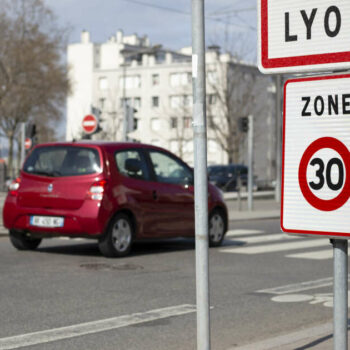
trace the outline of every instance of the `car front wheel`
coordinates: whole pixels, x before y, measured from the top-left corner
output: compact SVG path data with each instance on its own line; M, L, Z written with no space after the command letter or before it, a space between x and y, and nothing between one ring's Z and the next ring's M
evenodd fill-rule
M24 234L16 232L11 230L9 233L9 237L12 244L16 249L21 250L35 250L40 244L42 240L29 237Z
M209 246L212 247L216 247L221 245L224 238L225 232L225 220L224 216L221 211L217 210L214 210L211 214L209 218Z
M128 255L130 252L133 240L133 226L130 219L127 215L121 213L116 215L109 226L105 235L100 239L99 244L99 248L102 254L107 257L122 257Z

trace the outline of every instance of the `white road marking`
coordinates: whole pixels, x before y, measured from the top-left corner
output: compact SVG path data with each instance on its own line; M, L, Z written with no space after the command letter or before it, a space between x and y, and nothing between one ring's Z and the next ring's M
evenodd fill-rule
M261 290L256 291L256 293L262 293L279 295L288 294L304 291L308 290L315 289L322 287L331 286L333 283L333 279L334 278L330 277L329 278L325 278L316 280L303 282L299 283L291 284L278 287ZM348 281L350 276L350 275L348 275Z
M289 294L285 295L278 295L270 299L275 302L285 303L289 303L300 302L309 301L313 300L314 297L312 295L300 294Z
M300 237L294 237L288 236L285 234L277 233L273 233L271 234L267 234L250 237L245 237L241 238L237 237L236 239L231 239L230 241L234 242L236 241L248 243L261 243L271 241L276 241L288 239L300 239Z
M65 240L74 241L72 242L77 241L88 241L87 239L83 238L68 237L62 236L64 237L58 237L59 240Z
M252 230L246 229L233 229L235 230L231 230L227 231L226 236L226 237L237 236L246 236L253 235L261 233L265 232L264 231L251 229Z
M110 330L128 326L152 321L175 316L183 315L196 312L196 306L194 305L183 304L175 306L152 310L141 313L137 313L101 320L84 323L58 328L30 333L4 338L0 338L0 350L7 350L51 342L59 340L71 338Z
M324 239L313 239L308 241L306 240L295 242L287 242L276 244L263 245L250 247L243 247L225 248L218 250L221 252L228 253L251 254L256 254L276 252L291 250L297 249L310 248L324 246L330 245L329 244L328 240Z
M286 257L293 258L299 258L313 260L322 260L331 259L333 256L333 251L330 246L330 248L327 250L323 250L310 252L298 253L294 254L286 255Z

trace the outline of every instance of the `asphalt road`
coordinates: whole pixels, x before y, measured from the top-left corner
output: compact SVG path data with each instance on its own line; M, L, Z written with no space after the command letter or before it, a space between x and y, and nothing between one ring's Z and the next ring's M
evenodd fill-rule
M177 240L136 244L131 256L123 259L107 259L101 256L95 242L55 239L45 241L36 252L19 252L12 248L7 237L0 237L0 312L2 316L0 331L0 349L24 348L28 349L141 350L183 350L196 348L195 279L195 253L193 240ZM331 294L332 260L329 256L332 248L326 239L295 238L280 234L278 220L257 220L231 223L230 231L223 248L210 249L210 287L212 339L212 349L222 350L332 321ZM33 332L37 333L18 337Z

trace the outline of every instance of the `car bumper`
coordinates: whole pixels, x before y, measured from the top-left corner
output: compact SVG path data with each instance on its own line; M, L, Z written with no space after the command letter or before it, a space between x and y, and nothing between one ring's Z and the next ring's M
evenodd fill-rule
M83 205L77 210L71 210L43 208L33 208L19 207L16 202L16 197L8 196L5 202L3 212L3 222L5 227L10 230L26 232L30 233L34 236L50 237L59 236L84 237L97 237L104 232L108 217L106 210L104 210L103 204L97 201L91 200L85 201ZM55 216L64 218L64 223L63 227L58 227L52 228L33 226L30 222L30 217L34 215L43 216Z

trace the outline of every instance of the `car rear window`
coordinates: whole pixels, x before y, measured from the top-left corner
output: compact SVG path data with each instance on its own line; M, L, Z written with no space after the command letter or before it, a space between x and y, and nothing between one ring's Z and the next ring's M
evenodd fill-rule
M60 177L61 176L73 176L93 174L101 171L101 164L99 154L97 150L93 148L66 146L49 146L47 147L40 147L33 150L33 151L27 159L23 167L23 171L27 173L46 176Z

